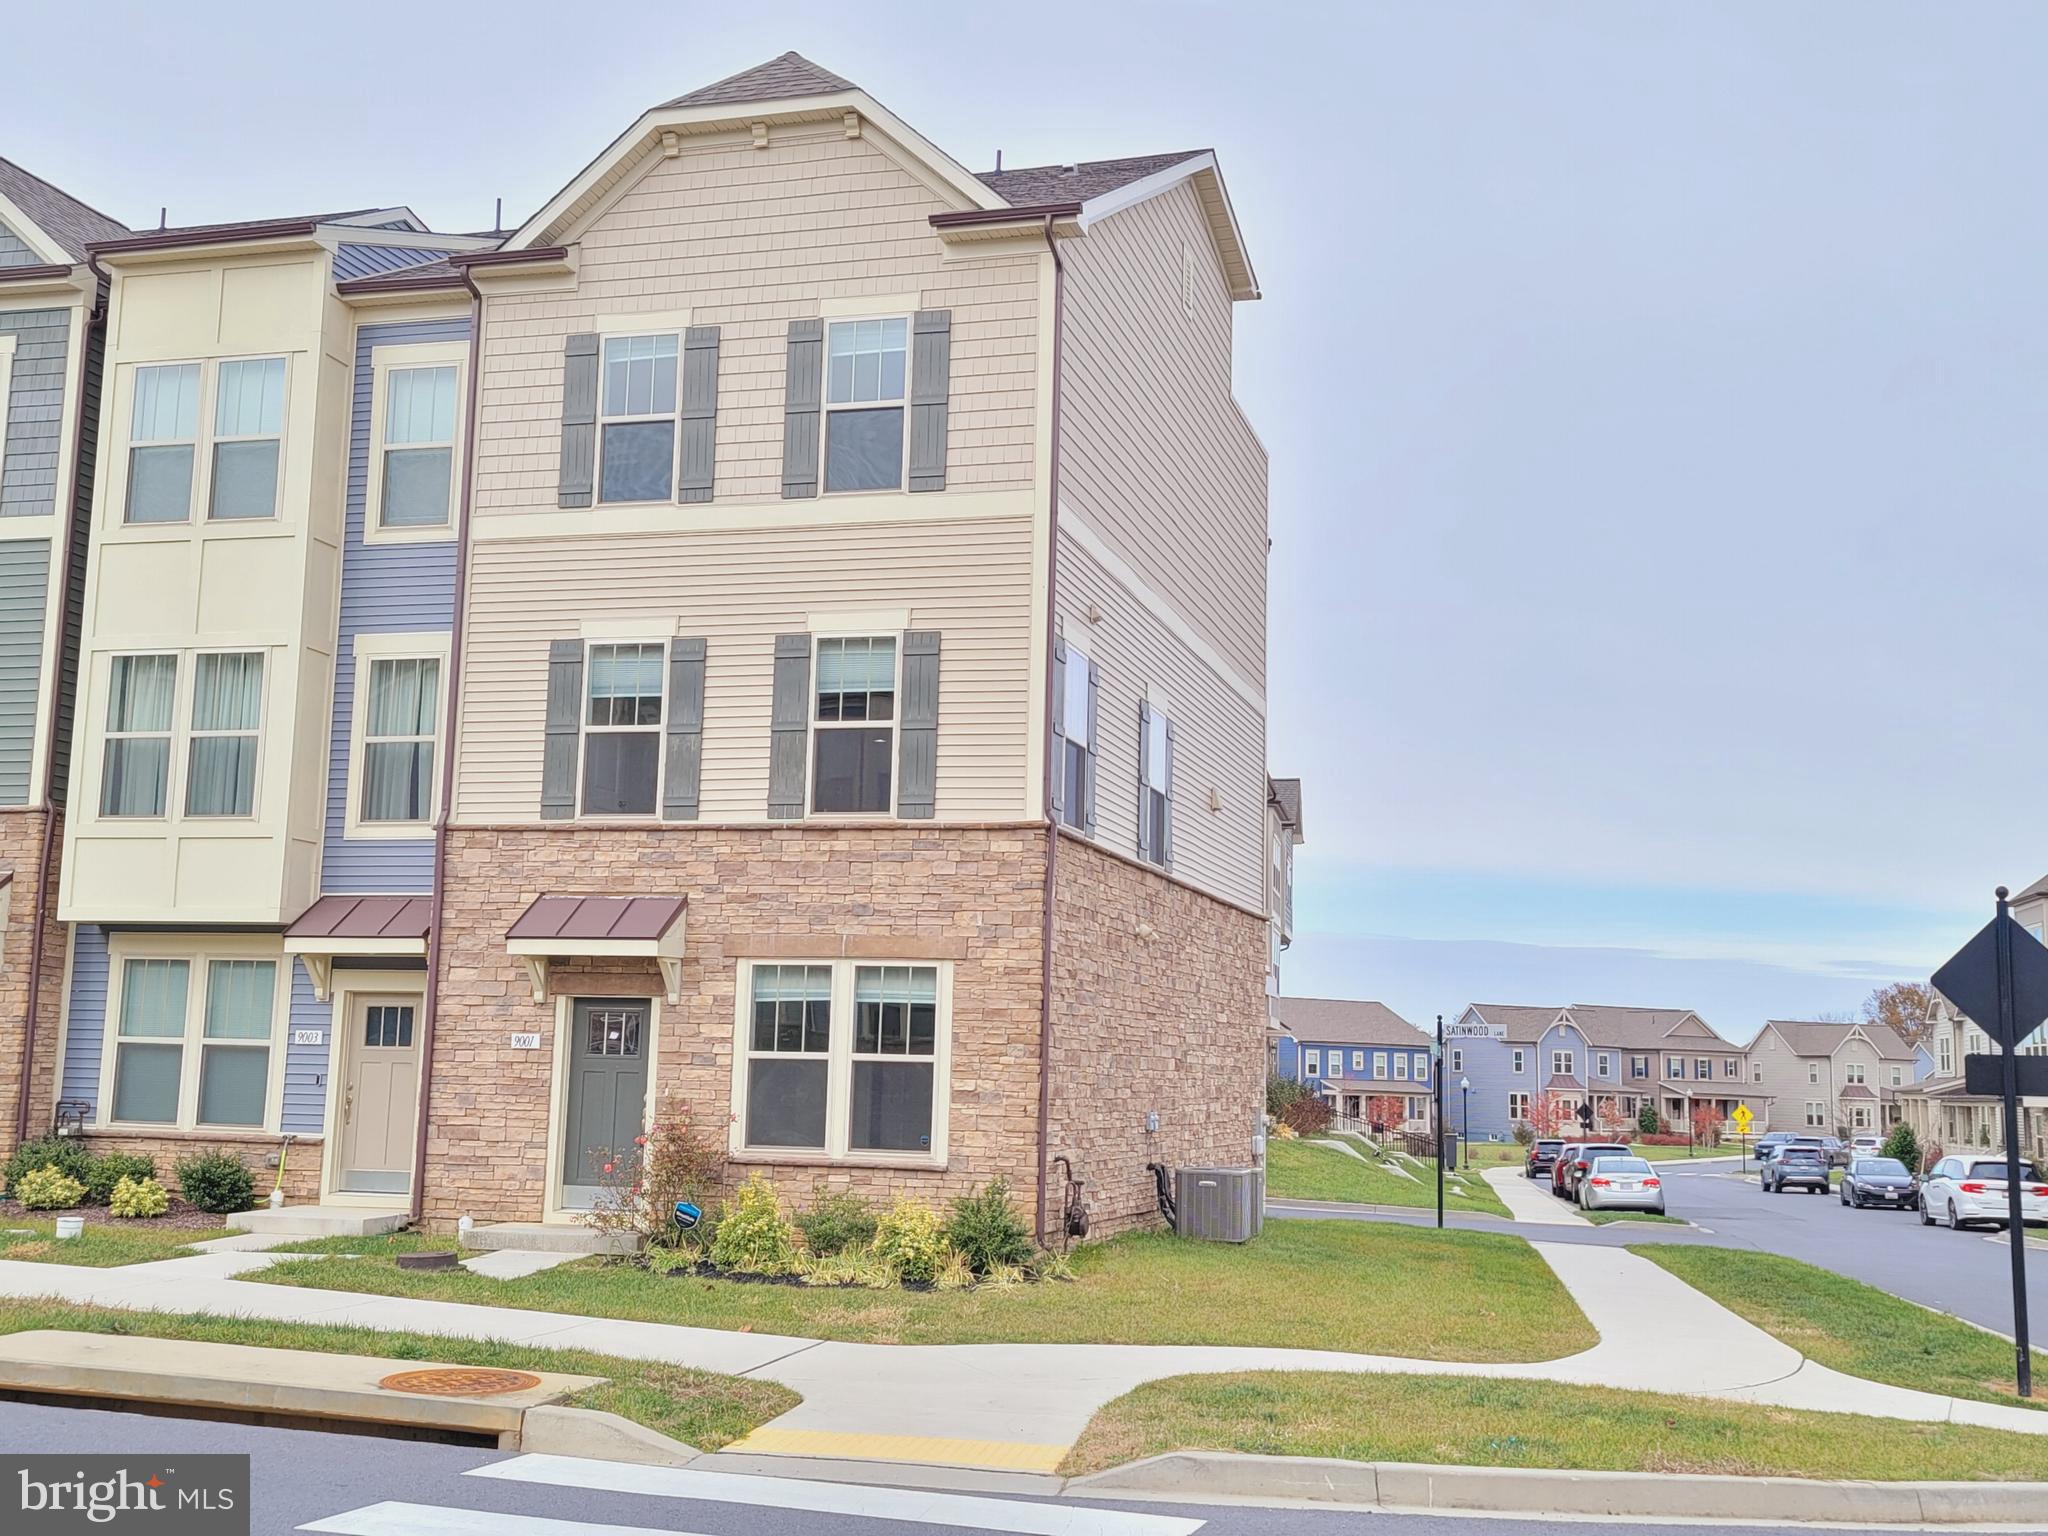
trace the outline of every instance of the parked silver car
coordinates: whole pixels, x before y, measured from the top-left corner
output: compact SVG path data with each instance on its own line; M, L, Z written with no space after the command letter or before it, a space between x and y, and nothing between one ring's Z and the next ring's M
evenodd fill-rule
M1664 1214L1666 1209L1662 1182L1649 1160L1634 1156L1596 1156L1578 1186L1578 1201L1585 1210L1636 1210Z

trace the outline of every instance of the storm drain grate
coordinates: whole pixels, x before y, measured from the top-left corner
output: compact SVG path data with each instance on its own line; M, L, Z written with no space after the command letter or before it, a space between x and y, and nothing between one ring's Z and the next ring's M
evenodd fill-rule
M442 1367L396 1373L381 1379L378 1384L381 1389L414 1394L477 1397L498 1395L530 1389L541 1385L541 1377L525 1372L488 1368L454 1368Z

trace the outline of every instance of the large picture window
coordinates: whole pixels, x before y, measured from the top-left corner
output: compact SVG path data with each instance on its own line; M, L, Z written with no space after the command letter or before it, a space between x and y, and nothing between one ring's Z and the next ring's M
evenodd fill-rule
M946 968L930 964L821 962L743 964L741 1041L737 1064L735 1150L811 1153L822 1158L933 1160L944 1153L948 989Z
M101 1121L111 1125L145 1125L186 1129L264 1129L274 1120L273 1092L280 966L275 958L199 953L118 955L114 1043L103 1086Z
M893 637L870 638L826 638L818 640L813 741L812 809L817 812L888 815L892 809L892 763L894 758L897 643Z
M602 372L599 496L601 502L672 501L675 496L675 456L679 345L679 335L610 336L603 345Z
M908 352L908 320L899 317L838 322L828 325L825 405L824 490L830 492L896 490L904 481L905 407Z
M167 806L177 662L175 655L114 656L110 665L106 735L101 794L101 815L111 817L163 817Z
M591 644L588 653L581 806L585 815L651 815L655 811L659 780L663 710L664 647L658 643Z

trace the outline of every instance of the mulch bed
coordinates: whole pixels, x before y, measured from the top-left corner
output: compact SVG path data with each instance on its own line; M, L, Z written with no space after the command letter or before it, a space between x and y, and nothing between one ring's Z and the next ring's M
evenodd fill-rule
M81 1206L59 1211L29 1211L12 1198L0 1198L0 1228L58 1216L82 1216L88 1226L104 1225L128 1228L169 1228L209 1231L214 1235L226 1235L223 1217L202 1211L177 1197L172 1197L167 1211L163 1216L154 1218L116 1218L103 1206Z

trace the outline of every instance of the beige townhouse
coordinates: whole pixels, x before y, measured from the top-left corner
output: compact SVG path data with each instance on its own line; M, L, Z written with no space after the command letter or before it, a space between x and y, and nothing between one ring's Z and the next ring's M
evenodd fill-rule
M1882 1131L1899 1118L1899 1097L1913 1086L1924 1066L1914 1047L1888 1026L1874 1022L1768 1020L1748 1047L1752 1078L1769 1105L1768 1121L1759 1120L1758 1129L1849 1135Z
M943 1197L998 1176L1043 1213L1059 1210L1068 1175L1083 1180L1098 1233L1151 1217L1154 1163L1248 1165L1257 1159L1269 973L1292 851L1278 845L1265 758L1266 456L1230 388L1235 310L1259 292L1214 154L1204 150L974 174L858 87L793 54L650 108L495 251L460 255L419 282L476 294L472 457L455 643L454 780L435 899L420 1042L425 1132L418 1200L427 1221L573 1221L597 1196L608 1154L654 1117L682 1114L801 1200L828 1187Z

